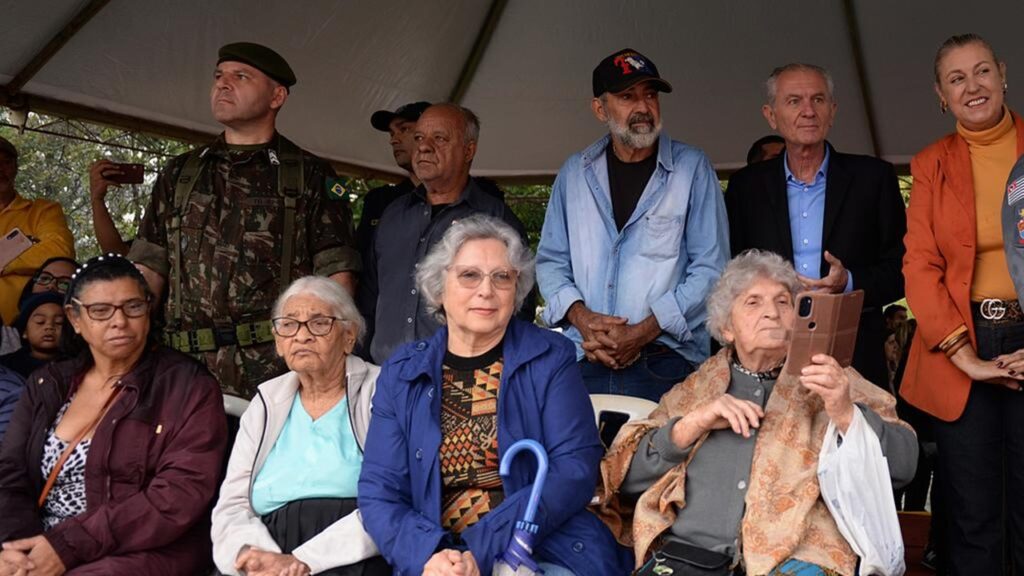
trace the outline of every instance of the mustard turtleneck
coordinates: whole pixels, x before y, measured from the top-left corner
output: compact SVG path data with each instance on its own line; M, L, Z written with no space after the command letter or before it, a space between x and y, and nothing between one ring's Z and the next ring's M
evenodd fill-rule
M968 130L958 123L956 132L967 141L970 154L976 213L976 253L973 279L970 296L972 301L979 302L987 298L995 298L1009 300L1016 299L1017 295L1006 262L1002 234L1001 211L1008 176L1017 159L1017 137L1013 117L1004 105L1002 120L991 128L977 132Z

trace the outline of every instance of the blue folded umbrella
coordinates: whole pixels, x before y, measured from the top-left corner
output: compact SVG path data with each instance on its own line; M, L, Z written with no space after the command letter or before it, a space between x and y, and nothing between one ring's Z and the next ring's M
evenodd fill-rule
M508 477L510 465L516 454L524 450L533 452L538 462L538 471L533 484L524 517L517 521L515 529L508 547L495 564L493 572L494 576L531 576L541 573L538 564L532 557L535 536L539 527L534 522L548 468L548 456L543 446L531 439L523 439L513 444L505 453L501 461L499 471L502 477Z

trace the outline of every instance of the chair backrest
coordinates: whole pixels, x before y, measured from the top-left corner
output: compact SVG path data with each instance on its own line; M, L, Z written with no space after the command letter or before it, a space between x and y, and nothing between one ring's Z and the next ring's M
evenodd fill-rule
M223 397L225 414L226 413L229 417L240 418L250 404L250 401L240 397L225 394Z
M608 394L591 394L590 398L593 406L596 424L600 425L600 417L602 412L614 412L628 415L628 421L644 419L658 406L654 401L641 398L622 395Z

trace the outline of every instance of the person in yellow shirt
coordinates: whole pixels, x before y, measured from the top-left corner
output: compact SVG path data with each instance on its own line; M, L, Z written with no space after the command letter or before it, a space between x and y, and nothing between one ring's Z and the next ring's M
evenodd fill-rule
M0 235L0 242L16 227L33 240L34 244L0 270L0 316L5 324L13 322L17 313L18 299L23 287L37 269L48 259L55 256L75 257L74 241L65 219L61 205L44 199L29 200L21 197L15 189L14 183L18 168L18 153L14 145L0 136Z

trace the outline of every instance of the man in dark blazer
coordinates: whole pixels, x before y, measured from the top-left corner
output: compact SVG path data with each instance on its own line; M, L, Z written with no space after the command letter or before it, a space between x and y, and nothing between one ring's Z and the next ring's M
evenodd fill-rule
M904 282L901 271L904 248L902 240L906 230L905 210L893 165L873 157L839 153L825 140L837 109L831 76L824 68L805 64L790 64L776 69L766 82L767 103L761 109L767 121L787 142L783 156L745 167L731 177L725 197L730 227L730 243L733 256L751 248L773 251L792 261L806 289L840 293L863 288L865 296L853 364L864 377L885 388L888 381L884 352L885 325L882 314L884 305L904 297Z

